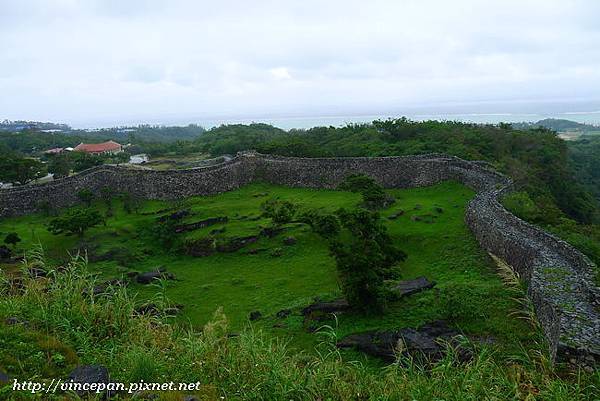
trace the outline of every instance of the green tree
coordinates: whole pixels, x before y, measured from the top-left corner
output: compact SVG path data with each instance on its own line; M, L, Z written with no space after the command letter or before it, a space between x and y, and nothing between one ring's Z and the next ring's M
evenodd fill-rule
M35 159L9 156L0 157L0 181L7 182L18 185L23 185L33 180L38 179L46 175L46 168L44 164Z
M384 280L394 277L394 265L406 259L406 254L392 245L392 241L378 213L363 209L349 211L341 209L337 213L343 229L337 236L324 237L329 240L329 248L336 261L336 267L344 296L352 307L366 311L380 311L385 307L386 299Z
M47 167L49 173L52 173L55 179L69 176L72 168L72 162L69 154L64 153L51 156L48 161Z
M14 232L11 232L7 234L4 240L4 243L13 247L19 242L21 242L21 238L19 237L18 233Z
M84 209L78 208L69 210L65 215L52 219L48 226L48 230L55 235L61 234L83 236L87 230L104 222L104 219L98 211L91 209Z
M261 206L262 214L264 217L271 218L275 224L279 225L291 222L294 218L297 212L297 205L291 202L274 199L270 199L264 202L263 202Z

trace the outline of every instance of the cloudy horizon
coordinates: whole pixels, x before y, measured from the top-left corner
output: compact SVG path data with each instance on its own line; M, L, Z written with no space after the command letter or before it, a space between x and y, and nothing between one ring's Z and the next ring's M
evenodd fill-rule
M501 113L564 113L600 110L600 27L597 23L600 3L590 0L559 2L530 0L494 2L468 1L335 1L222 1L218 3L201 1L113 0L6 0L0 3L0 118L67 122L75 126L116 125L127 122L193 121L214 118L256 118L370 114Z

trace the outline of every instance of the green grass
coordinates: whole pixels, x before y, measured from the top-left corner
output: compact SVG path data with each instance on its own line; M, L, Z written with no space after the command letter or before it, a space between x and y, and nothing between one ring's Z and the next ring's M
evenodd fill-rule
M0 274L0 369L16 378L41 380L64 377L77 363L107 365L114 381L202 381L203 387L196 395L203 400L229 399L310 400L392 400L435 399L458 400L552 399L556 400L597 399L600 373L553 371L538 327L514 315L528 316L517 299L524 297L517 285L504 285L497 267L479 246L464 223L464 208L474 192L457 183L447 182L433 187L390 191L398 200L394 206L381 212L395 244L409 255L401 265L403 280L423 275L438 283L435 288L389 304L383 315L340 314L337 319L318 323L331 326L316 333L309 333L298 310L318 296L328 300L340 296L334 262L322 240L303 224L287 224L285 232L271 239L263 238L238 252L197 258L163 250L145 231L156 222L156 210L188 208L193 212L186 222L227 215L229 222L183 234L178 240L206 237L212 229L226 227L221 238L254 235L271 221L260 217L260 203L273 196L309 207L332 211L340 207L353 207L361 201L356 193L289 188L257 184L217 196L190 198L177 203L146 201L138 214L126 214L117 200L107 225L89 230L83 239L51 234L45 229L49 217L34 215L0 221L0 232L17 231L23 240L18 246L21 251L43 244L46 257L32 256L27 263L69 266L65 273L54 274L50 280L25 280L26 292L7 291L5 278L20 269L20 265L4 265ZM441 317L472 338L494 339L492 345L475 343L474 359L464 364L451 352L429 370L404 360L388 367L357 353L335 350L334 340L351 333L375 329L414 327ZM107 297L86 297L91 285L88 269L102 279L119 277L129 270L146 271L163 265L179 279L152 286L133 284ZM160 305L165 295L169 302L185 304L184 312L176 318L157 318L133 314L134 306L152 299ZM116 255L111 260L86 264L69 258L68 252L84 247L92 257L111 251ZM36 399L14 392L0 386L0 399ZM7 326L2 321L11 315L30 322L26 325ZM284 320L275 318L275 312L290 307L294 313ZM249 324L248 313L256 309L265 317ZM294 246L283 246L283 238L292 235L298 240ZM165 393L160 399L177 401L182 394ZM393 221L386 218L402 209L405 213ZM254 256L247 253L251 248L265 249ZM283 249L280 257L270 256L275 248ZM100 202L93 205L104 213L107 207Z
M182 234L180 240L205 237L212 229L226 227L221 238L254 235L271 222L263 217L255 221L242 216L260 217L260 203L271 197L289 200L302 206L332 211L340 207L354 207L361 201L358 194L342 191L298 189L255 183L236 191L209 197L193 197L177 203L147 201L139 214L126 214L115 200L114 215L107 219L107 225L89 230L83 240L62 235L52 235L45 228L49 217L34 215L6 220L0 223L0 232L17 231L24 241L18 245L24 250L40 242L51 259L58 263L77 248L89 247L90 258L120 248L125 257L107 261L90 263L90 269L106 279L120 277L127 271L147 271L163 265L179 280L166 282L164 293L171 301L185 306L176 323L200 327L208 322L217 308L222 307L233 331L238 331L247 325L249 312L259 310L265 317L253 324L279 337L292 339L292 345L311 349L319 339L313 334L308 334L299 309L317 297L332 299L340 295L333 259L329 256L326 244L305 225L288 224L285 232L272 239L264 238L238 252L199 258L164 251L145 234L144 228L154 224L157 216L143 214L167 208L189 208L193 214L184 220L190 222L217 216L228 216L229 222ZM338 337L366 330L415 327L436 319L447 319L456 327L473 336L492 337L508 350L515 349L521 341L531 340L527 324L509 315L516 307L511 290L503 286L489 257L482 251L464 223L464 207L474 192L458 183L448 182L431 187L390 191L397 199L396 204L381 213L393 239L409 256L401 266L403 279L410 279L422 275L438 283L434 289L391 303L385 315L369 316L350 314L338 316L336 324ZM157 287L133 284L129 287L138 294L138 301L154 299L161 290ZM285 327L273 328L274 324L282 322L273 315L286 307L296 311L283 322ZM281 240L290 235L297 239L296 245L286 247ZM394 221L386 218L401 209L405 213ZM283 249L280 258L270 255L275 248ZM265 249L254 256L247 253L251 248ZM99 201L94 207L104 210L105 206Z

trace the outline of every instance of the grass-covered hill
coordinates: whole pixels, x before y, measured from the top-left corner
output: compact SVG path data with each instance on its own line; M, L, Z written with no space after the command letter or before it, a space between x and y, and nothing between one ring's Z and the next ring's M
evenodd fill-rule
M594 399L600 387L599 372L555 370L550 367L547 350L518 280L481 250L463 221L464 207L474 192L458 183L446 182L432 187L387 191L397 202L380 211L381 220L393 244L409 256L396 266L399 281L424 276L436 286L404 297L390 297L382 313L343 309L334 315L307 313L302 309L316 301L337 300L341 297L339 272L323 238L298 219L275 225L274 217L266 217L264 203L270 199L297 205L299 214L306 209L328 214L339 208L353 209L362 202L360 194L345 191L298 189L259 184L211 197L196 197L174 202L146 201L132 205L127 198L84 199L90 206L2 220L0 232L16 232L21 241L10 247L16 255L29 249L25 261L3 260L0 283L0 370L11 377L40 380L65 377L77 364L99 364L107 367L114 381L200 381L204 386L194 394L198 399L339 400L424 399L472 400L489 399ZM352 334L419 327L440 320L465 337L461 346L453 342L443 358L431 365L402 357L390 365L352 350L339 350L335 343ZM105 223L92 227L79 236L48 232L51 222L72 215L73 210L89 210L103 216ZM146 272L157 272L164 280L141 280ZM185 393L163 393L163 399L181 400ZM6 388L0 389L0 398L16 396ZM87 262L71 257L79 252L87 257Z

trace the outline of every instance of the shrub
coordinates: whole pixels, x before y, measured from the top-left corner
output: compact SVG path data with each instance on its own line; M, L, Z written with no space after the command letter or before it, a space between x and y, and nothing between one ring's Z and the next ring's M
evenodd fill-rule
M4 243L8 245L10 245L14 247L18 242L21 242L21 238L19 236L16 232L11 232L7 234L4 240Z
M339 210L338 214L345 230L336 238L330 242L330 250L334 257L343 292L349 304L355 308L367 311L378 311L384 309L386 301L386 292L383 281L393 273L392 267L398 262L405 260L406 254L392 245L392 241L378 213L360 209L352 211Z
M261 204L261 209L263 217L271 218L275 224L279 225L291 222L294 218L296 214L297 210L297 205L291 202L274 199L269 199Z
M372 178L363 174L354 174L346 177L342 183L338 187L338 189L346 191L361 193L363 201L362 205L367 208L373 210L384 208L389 206L396 201L394 198L385 192L384 188Z
M104 219L98 211L90 209L71 209L64 215L51 220L48 226L49 231L56 235L65 233L68 235L77 235L82 238L87 230L104 222Z

